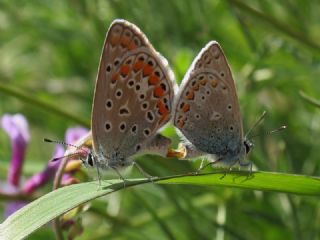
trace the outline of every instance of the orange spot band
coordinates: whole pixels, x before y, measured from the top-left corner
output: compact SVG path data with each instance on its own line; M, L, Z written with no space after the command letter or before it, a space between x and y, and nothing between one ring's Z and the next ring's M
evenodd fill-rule
M158 100L157 106L159 109L160 116L161 115L167 115L169 111L168 110L162 100L160 100L159 102Z
M154 96L158 98L159 98L163 96L165 92L160 86L157 86L154 90Z
M182 109L182 111L186 113L187 112L190 110L190 105L189 104L185 104Z
M128 74L130 70L130 69L129 65L122 65L120 69L120 72L122 76L124 76L128 75Z
M126 36L122 36L121 41L121 45L126 48L128 48L130 41L130 39Z
M118 44L119 43L119 39L120 39L118 35L115 35L111 36L110 42L112 46L114 46Z
M152 66L151 66L147 64L147 66L146 64L144 68L143 69L143 74L144 76L148 76L152 73L153 69Z
M115 73L114 73L111 78L111 82L114 83L118 80L119 76L119 74Z
M133 42L131 42L128 48L130 50L132 50L136 48L137 47L135 43Z
M136 62L135 63L133 67L134 71L137 72L143 68L144 62L140 60L139 60Z
M193 100L194 98L194 91L189 91L189 92L187 96L188 101L189 100Z
M157 85L160 81L158 77L154 74L152 74L149 78L149 82L148 80L149 85Z

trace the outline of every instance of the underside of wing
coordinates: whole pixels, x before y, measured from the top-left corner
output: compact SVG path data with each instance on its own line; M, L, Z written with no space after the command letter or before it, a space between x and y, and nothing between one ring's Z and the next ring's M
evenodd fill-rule
M200 53L194 61L183 81L177 98L175 102L174 119L174 124L182 133L198 150L212 154L223 155L227 152L238 151L242 140L242 126L239 106L234 83L229 66L219 45L215 42L210 42Z
M94 144L95 149L102 148L107 155L114 150L120 151L126 157L131 155L143 149L147 140L152 138L156 133L159 128L169 121L171 115L174 92L173 74L169 68L166 61L161 55L156 52L146 38L137 27L124 21L117 22L113 23L108 32L101 59L94 98L92 118L92 128Z

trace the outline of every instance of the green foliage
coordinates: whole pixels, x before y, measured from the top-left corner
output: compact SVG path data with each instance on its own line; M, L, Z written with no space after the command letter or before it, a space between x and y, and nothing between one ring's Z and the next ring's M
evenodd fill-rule
M0 6L0 114L21 112L28 118L31 129L31 139L24 168L25 175L29 176L43 168L50 158L53 147L42 142L43 137L62 139L66 129L71 126L90 122L93 91L100 53L107 28L114 18L124 18L138 25L146 34L156 49L167 58L175 73L177 82L181 81L193 58L208 41L217 40L221 45L230 63L236 83L243 117L244 129L248 129L264 109L269 113L263 124L256 131L260 134L284 124L288 126L287 131L270 136L262 135L253 139L256 147L248 157L259 170L316 176L320 176L319 146L320 116L319 109L305 100L307 95L319 100L320 85L319 81L320 37L320 5L317 0L305 1L294 0L276 1L241 1L235 0L221 1L209 0L191 1L134 0L126 1L106 0L86 1L16 1L2 0ZM316 239L320 236L320 207L318 197L300 196L282 193L249 191L233 188L214 188L206 186L144 184L129 190L117 192L91 202L91 208L80 216L85 232L77 239L166 239L172 237L179 239ZM137 160L151 175L164 176L189 172L198 167L198 163L146 156ZM7 137L0 132L0 180L4 182L11 152ZM44 226L28 239L53 239L53 233ZM280 177L273 185L283 190L294 182L284 183L285 179ZM172 127L164 131L177 142L177 137ZM296 192L310 189L298 180ZM61 200L56 202L59 206L70 207ZM41 195L50 192L48 187L37 194ZM4 199L0 205L1 213L5 203ZM228 175L224 181L231 179L233 175ZM88 194L97 190L89 188ZM81 187L90 186L84 182ZM137 175L134 171L130 177Z
M4 234L0 236L4 239L22 239L43 225L52 220L56 217L78 206L96 198L109 194L127 187L144 184L151 182L147 179L132 179L124 182L120 180L104 181L100 183L98 181L72 185L53 191L29 204L12 215L0 226L0 233ZM153 181L154 183L167 184L186 184L222 186L227 187L238 187L246 189L275 191L320 196L320 178L285 174L262 172L255 172L248 175L248 172L228 172L227 176L223 173L207 174L195 176L181 176L161 178ZM171 231L157 214L156 209L149 205L148 201L133 191L134 195L149 212L161 228L165 235L170 239L175 239Z

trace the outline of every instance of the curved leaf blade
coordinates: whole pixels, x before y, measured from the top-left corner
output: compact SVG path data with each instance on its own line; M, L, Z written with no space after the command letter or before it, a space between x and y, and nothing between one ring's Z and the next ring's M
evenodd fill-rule
M53 191L43 196L20 209L12 215L7 218L0 226L0 240L8 240L23 239L36 230L45 224L49 222L58 216L72 209L81 204L101 196L107 195L124 187L123 180L109 180L107 181L102 181L100 187L97 181L71 185ZM130 186L143 183L149 180L143 180L126 180L126 186Z
M271 191L303 195L307 195L320 196L320 178L311 176L280 173L268 172L254 172L250 174L248 172L240 171L232 171L226 173L224 172L220 172L212 174L203 174L196 176L182 176L178 178L170 178L158 181L159 183L166 184L186 184L209 185L225 187L231 187L255 190L266 191Z
M84 183L67 186L51 192L32 202L9 217L0 225L0 239L23 239L36 230L56 217L83 203L126 187L148 183L150 179L134 179L126 181L125 187L122 180L114 180L102 181L100 187L98 181ZM272 191L297 194L303 195L320 196L320 178L316 177L280 173L264 172L255 172L251 173L239 171L230 171L225 176L225 172L219 172L207 174L193 175L184 175L165 177L154 180L155 183L164 184L183 184L204 185L226 187L232 187L246 189L265 191Z

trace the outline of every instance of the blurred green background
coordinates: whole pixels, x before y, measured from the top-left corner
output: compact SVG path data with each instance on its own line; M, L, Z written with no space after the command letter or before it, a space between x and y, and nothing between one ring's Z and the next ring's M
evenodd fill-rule
M298 92L302 91L312 97L320 99L320 61L320 5L318 0L303 1L299 0L267 1L261 0L239 1L234 0L224 1L205 0L193 1L132 0L60 1L17 1L1 0L0 5L0 114L8 113L22 113L27 117L31 131L31 140L28 148L23 176L27 177L44 168L51 156L54 146L42 142L43 138L63 139L66 129L80 124L65 116L15 97L3 91L2 86L15 89L41 102L49 103L89 123L95 80L103 41L110 23L116 18L123 18L139 26L157 50L166 57L174 71L177 82L180 82L193 59L208 41L217 40L222 46L231 66L237 87L241 107L244 129L248 130L264 109L269 112L264 122L255 132L262 133L286 124L289 129L278 134L257 137L253 139L256 147L249 156L256 169L267 171L275 171L320 176L320 165L318 151L320 144L320 116L319 109L305 101ZM85 230L79 239L320 239L320 202L318 198L266 192L262 192L225 188L186 186L160 186L152 184L122 191L94 201L91 208L80 217ZM148 155L137 160L152 175L161 176L187 172L197 167L200 163L161 158ZM0 130L0 169L1 181L5 180L11 153L9 138ZM50 226L45 226L27 239L55 239ZM178 138L171 126L164 131L166 135L172 137L177 144ZM1 216L5 202L0 199L0 212ZM49 192L52 186L47 186L39 194ZM135 172L128 176L140 176Z

